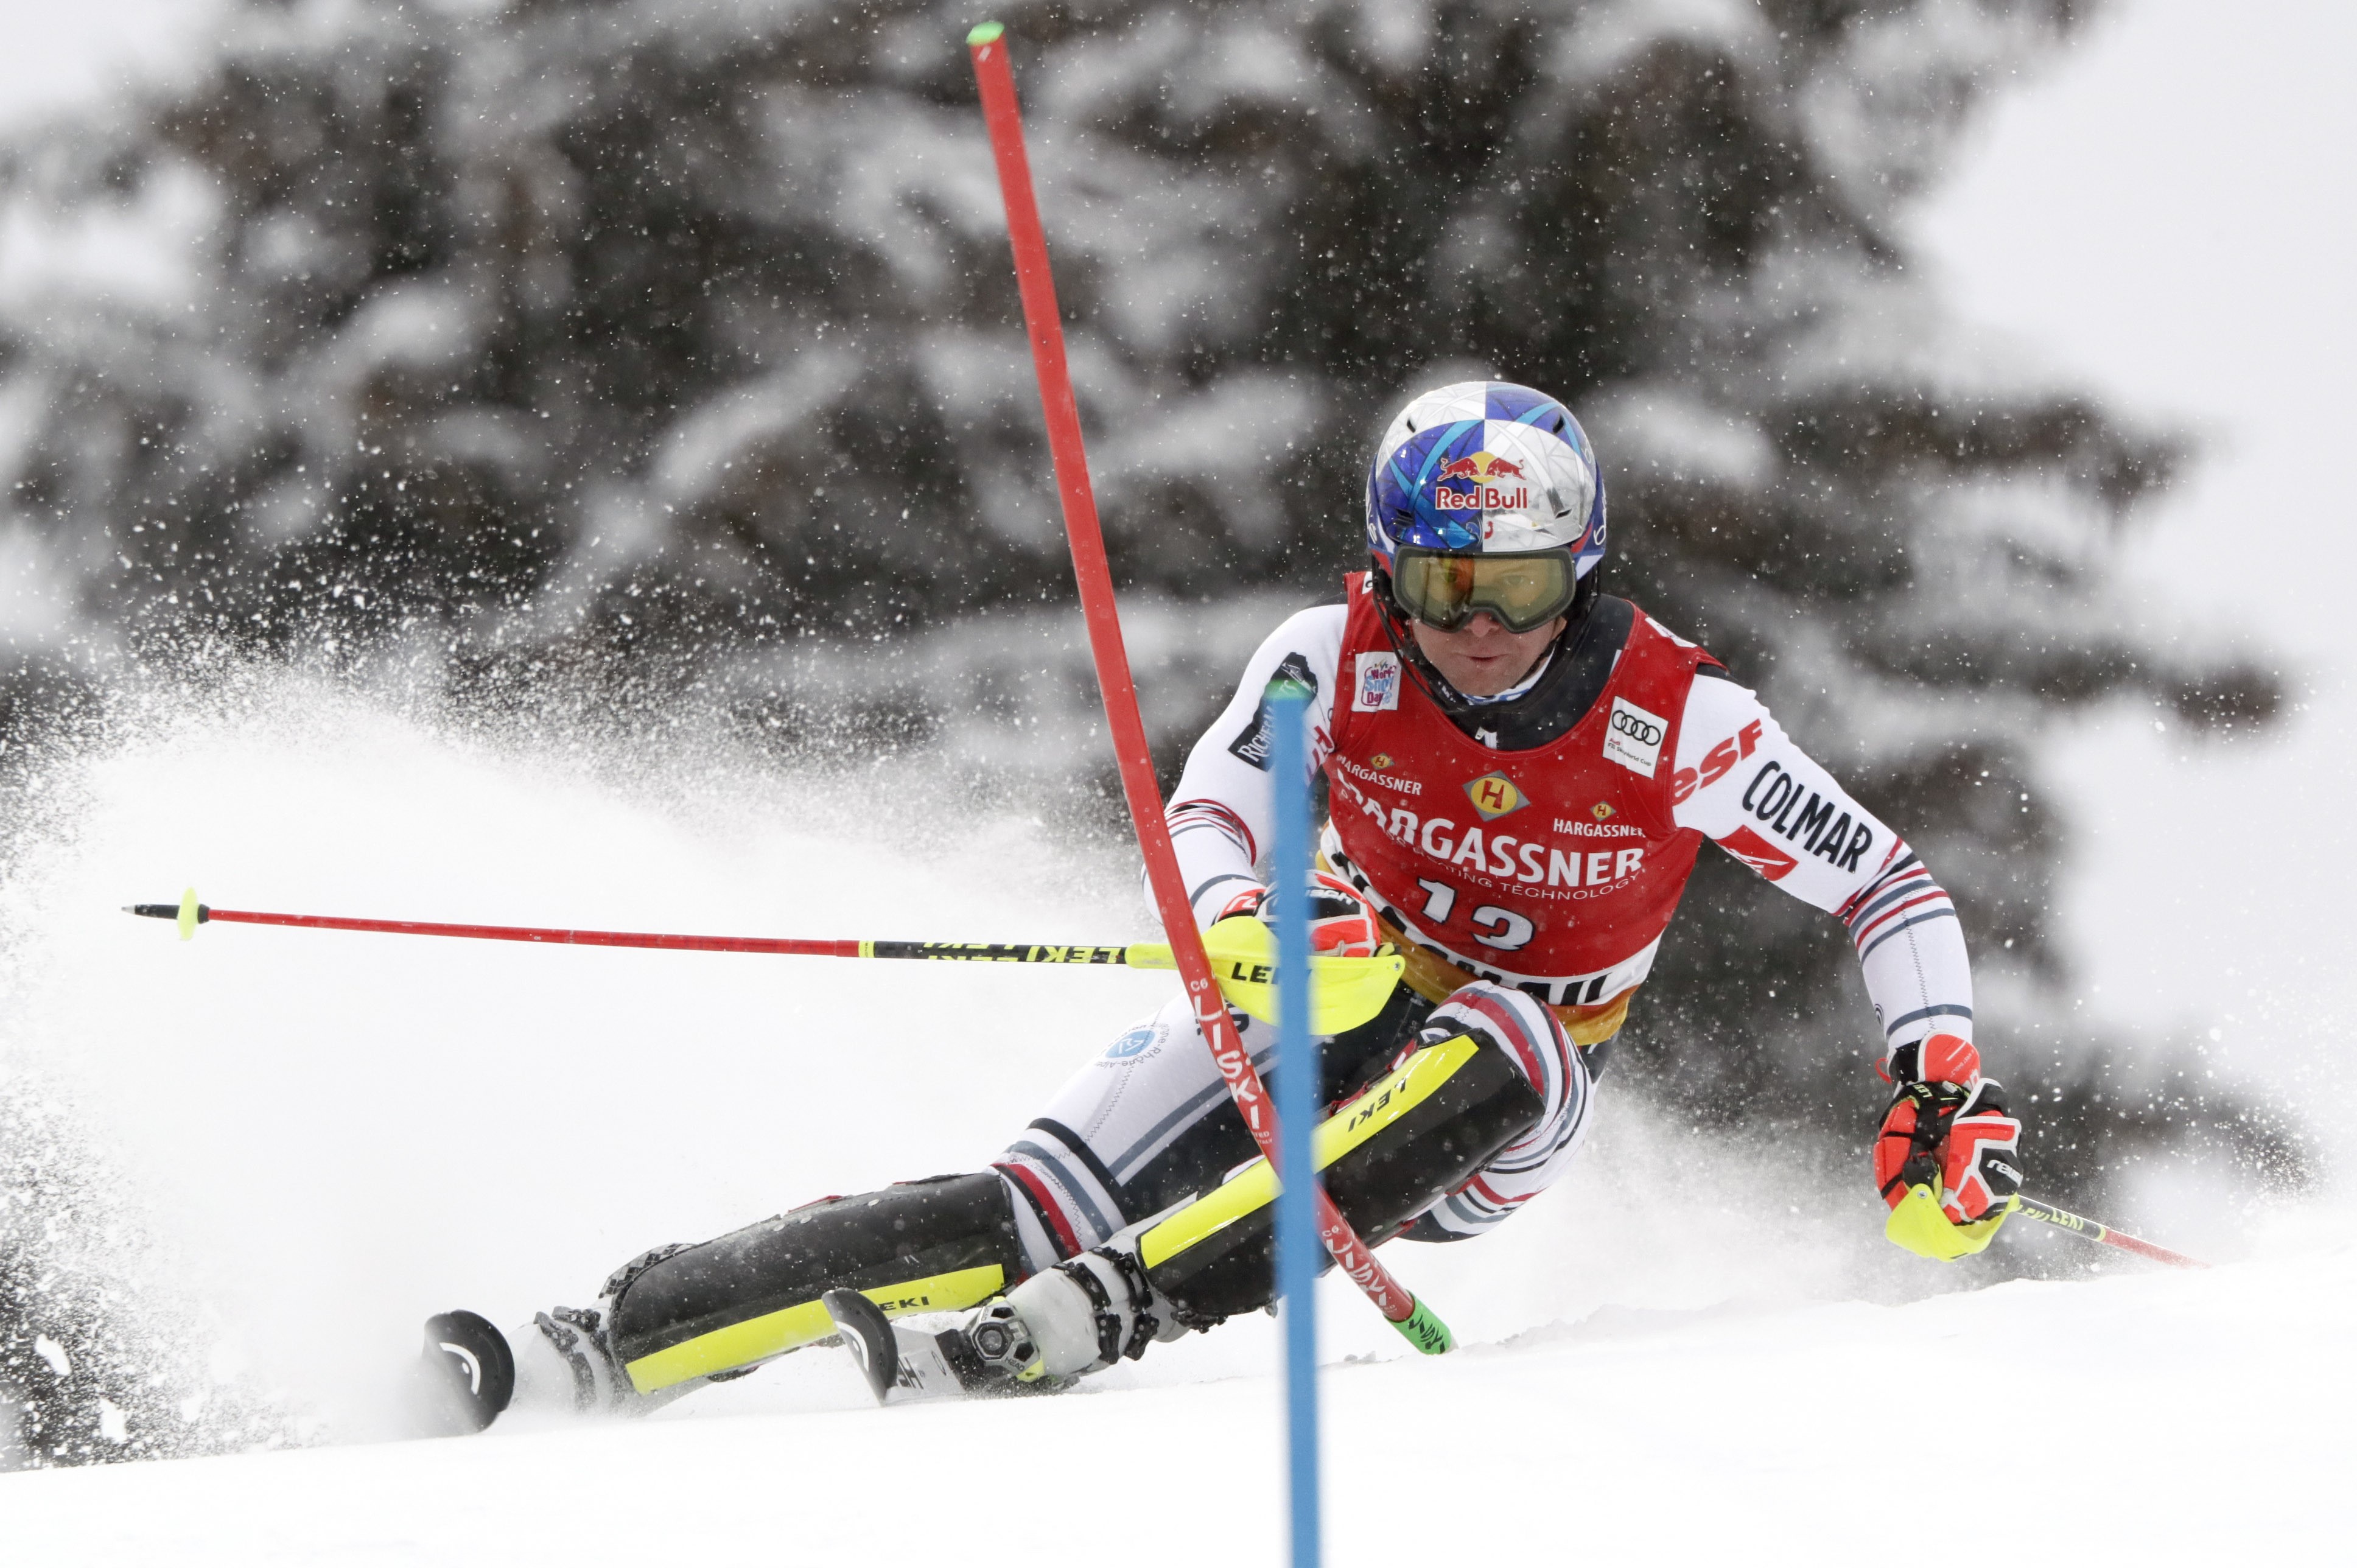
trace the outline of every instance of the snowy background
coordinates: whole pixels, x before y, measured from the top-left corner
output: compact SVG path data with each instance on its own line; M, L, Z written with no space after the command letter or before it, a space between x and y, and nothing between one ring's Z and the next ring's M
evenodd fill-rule
M885 755L968 780L954 804L1039 809L1076 837L1121 837L963 55L951 0L490 5L304 0L224 8L219 38L163 52L138 84L20 130L0 169L0 689L14 749L0 759L0 812L31 811L35 776L88 763L159 701L201 707L235 671L297 668L461 724L750 745L793 767ZM2086 1009L2056 916L2068 833L2044 757L2081 714L2136 707L2164 733L2245 737L2282 717L2302 678L2262 625L2152 616L2127 561L2201 435L1955 316L1908 231L1977 106L2081 25L2066 0L1688 6L1475 0L1092 0L1014 12L1092 459L1151 730L1168 774L1265 627L1354 564L1364 442L1409 389L1486 371L1568 396L1599 442L1618 524L1608 584L1709 646L1940 871L1976 952L1976 1013L2035 1118L2025 1150L2051 1197L2115 1209L2142 1172L2195 1166L2251 1191L2297 1187L2315 1165L2294 1108L2217 1054L2200 1023L2133 1031ZM1620 1053L1624 1090L1720 1137L1770 1138L1824 1169L1855 1163L1878 1097L1857 1056L1878 1048L1849 950L1833 927L1721 856L1706 856Z
M806 934L1090 936L1142 931L1119 841L999 793L974 800L959 756L788 765L726 726L650 731L575 712L485 715L428 680L364 689L265 663L204 682L129 680L103 745L28 779L0 908L10 931L5 1069L48 1105L91 1179L65 1195L136 1277L110 1311L191 1427L345 1444L303 1454L16 1476L0 1484L0 1527L44 1561L569 1561L890 1549L963 1520L974 1561L1017 1560L1028 1520L1113 1518L1142 1562L1196 1560L1213 1527L1155 1529L1078 1500L1105 1451L1273 1452L1272 1333L1257 1322L1166 1349L1082 1399L880 1415L823 1356L798 1358L635 1428L511 1434L485 1444L382 1444L387 1382L420 1316L463 1301L505 1319L590 1293L607 1268L650 1242L705 1234L806 1198L984 1157L1079 1055L1163 993L1150 976L906 974L847 1009L854 975L721 957L521 950L219 928L187 947L113 910L194 883L214 901L378 914ZM1480 1349L1442 1363L1407 1363L1354 1300L1325 1296L1329 1355L1384 1359L1333 1372L1337 1551L1563 1550L1609 1561L1861 1556L1906 1526L1889 1477L1932 1448L1937 1461L2034 1477L2006 1505L2024 1560L2191 1560L2224 1550L2326 1562L2348 1527L2346 1434L2312 1417L2314 1361L2345 1333L2352 1254L2343 1125L2317 1113L2309 1190L2287 1200L2198 1161L2153 1160L2106 1191L2121 1220L2232 1266L2196 1279L2085 1257L2067 1237L2007 1234L2069 1283L1922 1272L1881 1243L1862 1181L1690 1125L1671 1103L1628 1097L1565 1189L1477 1249L1405 1250L1397 1264ZM2225 35L2212 8L2129 0L1983 108L1937 190L1905 214L1919 271L1966 321L1974 353L2098 386L2109 409L2192 431L2202 450L2182 482L2150 501L2106 581L2141 643L2201 659L2259 646L2284 672L2286 709L2259 736L2203 732L2137 689L2085 707L2035 748L2033 782L2063 846L2050 903L2060 994L2092 1030L2207 1046L2206 1069L2308 1108L2343 1097L2351 990L2336 886L2357 704L2332 639L2352 566L2336 460L2356 341L2337 268L2355 215L2337 75L2357 23L2329 5L2246 6ZM202 20L187 5L26 12L5 96L17 121L106 92L123 67L169 74ZM1549 1520L1394 1506L1408 1465L1477 1445ZM2003 1388L1989 1441L1943 1412L1895 1422L1890 1369L1930 1351L1959 1389ZM1235 1487L1243 1557L1274 1556L1276 1487ZM2157 1434L2200 1432L2199 1487ZM1022 1447L1033 1471L1010 1477L992 1457Z
M1944 190L1916 220L1943 293L2008 347L2095 378L2114 398L2186 422L2206 453L2127 558L2147 625L2172 637L2260 627L2298 671L2296 707L2266 740L2207 746L2125 707L2081 727L2049 757L2047 776L2070 797L2072 870L2062 899L2090 1006L2148 1030L2188 1022L2231 1046L2240 1069L2268 1075L2312 1104L2344 1078L2357 981L2341 945L2349 928L2330 871L2349 860L2357 703L2340 639L2357 566L2340 453L2357 404L2347 366L2357 352L2357 317L2337 260L2357 239L2357 167L2347 155L2353 131L2328 60L2357 40L2357 15L2331 4L2268 3L2238 9L2232 27L2179 0L2124 4L2083 41L1996 103Z

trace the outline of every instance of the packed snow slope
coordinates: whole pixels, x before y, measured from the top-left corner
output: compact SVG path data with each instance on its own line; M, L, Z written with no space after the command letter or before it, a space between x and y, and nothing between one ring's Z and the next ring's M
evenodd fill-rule
M1024 1124L1057 1082L1168 993L1167 975L559 949L214 925L188 942L118 909L194 886L217 906L402 918L786 935L1115 941L1148 932L1126 846L1071 831L1077 804L1000 800L917 756L813 772L693 734L631 739L579 721L468 725L384 695L258 674L225 693L156 693L120 714L106 746L45 762L0 888L7 1008L0 1070L62 1104L146 1236L135 1273L170 1290L124 1310L158 1334L206 1337L223 1383L263 1391L307 1424L309 1450L0 1476L0 1533L9 1563L623 1563L780 1560L916 1550L966 1564L1035 1561L1044 1537L1139 1564L1278 1559L1275 1325L1260 1316L1164 1348L1068 1398L876 1411L837 1352L812 1350L635 1423L504 1423L483 1439L394 1442L393 1391L426 1313L464 1304L505 1323L593 1297L607 1271L650 1244L706 1236L823 1195L978 1165ZM2224 1266L2174 1274L2017 1221L1999 1248L2087 1249L2090 1273L2070 1283L1998 1283L1986 1262L1942 1267L1889 1250L1865 1178L1811 1186L1788 1155L1662 1123L1605 1080L1602 1126L1575 1176L1493 1237L1456 1248L1395 1247L1394 1265L1437 1303L1468 1348L1421 1360L1335 1281L1323 1288L1333 1560L1536 1553L1581 1562L1877 1560L1951 1523L1998 1528L2008 1561L2346 1560L2351 1458L2343 1361L2357 1237L2337 1203L2262 1213L2217 1198L2189 1166L2124 1219Z
M2016 1563L2346 1563L2352 1516L2343 1401L2319 1385L2319 1351L2345 1338L2357 1254L2345 1242L2330 1251L2233 1266L2205 1276L2008 1284L1893 1309L1852 1304L1756 1311L1612 1313L1447 1358L1339 1366L1325 1376L1332 1563L1867 1563L1949 1557L1941 1531L1972 1531ZM12 1562L91 1564L802 1563L912 1560L981 1565L1038 1563L1046 1551L1151 1568L1282 1563L1276 1402L1265 1375L1027 1401L874 1410L844 1365L765 1370L802 1385L808 1405L797 1412L581 1424L567 1430L26 1475L0 1482Z

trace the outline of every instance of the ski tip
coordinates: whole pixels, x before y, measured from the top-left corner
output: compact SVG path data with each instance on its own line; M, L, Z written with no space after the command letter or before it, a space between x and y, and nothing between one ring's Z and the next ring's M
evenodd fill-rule
M820 1299L838 1334L850 1350L872 1393L880 1404L885 1402L894 1386L899 1370L896 1337L884 1312L877 1304L860 1292L839 1288L825 1291Z
M1004 35L1004 26L997 21L986 21L974 27L967 36L966 42L970 48L980 48L996 41Z
M459 1435L482 1431L506 1408L512 1397L517 1378L512 1353L503 1333L479 1315L461 1309L434 1316L425 1325L423 1353L414 1371L411 1395L412 1423L421 1435Z

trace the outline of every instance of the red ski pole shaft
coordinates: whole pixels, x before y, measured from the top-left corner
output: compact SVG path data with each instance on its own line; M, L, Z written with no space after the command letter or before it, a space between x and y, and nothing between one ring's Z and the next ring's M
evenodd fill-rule
M2086 1237L2088 1239L2178 1267L2205 1269L2211 1265L2078 1215L2020 1195L2018 1205L2019 1214Z
M1232 1098L1264 1155L1276 1164L1274 1108L1229 1015L1200 939L1172 846L1120 628L1110 571L1092 492L1046 245L1028 166L1016 92L999 24L986 22L967 38L1006 208L1021 303L1042 402L1050 450L1089 638L1126 801L1135 822L1155 900L1203 1037ZM1430 1352L1448 1348L1447 1330L1380 1264L1321 1187L1316 1194L1320 1236L1339 1266L1411 1340Z
M1038 943L971 943L871 940L758 938L400 920L213 908L195 904L191 924L229 923L562 945L845 958L1119 965L1133 962L1131 947L1122 944ZM127 907L127 912L148 918L178 920L184 912L181 905L145 904ZM1141 968L1168 967L1151 961L1153 950L1141 959Z
M749 938L400 920L228 909L198 906L197 923L236 923L308 929L597 947L743 952L803 956L861 957L863 943L856 940ZM133 914L160 918L178 918L178 905L136 905L128 908Z

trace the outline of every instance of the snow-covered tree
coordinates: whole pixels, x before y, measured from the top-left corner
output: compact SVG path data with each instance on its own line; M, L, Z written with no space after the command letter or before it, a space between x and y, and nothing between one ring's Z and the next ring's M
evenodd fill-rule
M781 724L864 705L918 735L974 735L974 710L1084 725L1083 666L1031 631L1071 593L996 199L962 39L971 11L920 0L254 0L204 70L16 148L0 240L0 564L16 575L8 625L30 668L53 682L78 636L151 647L447 644L453 671L729 671L725 700ZM2063 1197L2094 1185L2122 1143L2220 1112L2124 1101L2102 1054L2065 1036L2047 910L2060 845L2034 780L2040 734L2070 704L2137 693L2201 725L2263 720L2277 698L2271 674L2141 632L2113 596L2114 542L2179 456L2173 442L1961 339L1909 264L1901 220L1983 90L2064 36L2084 7L2061 0L1008 0L1008 22L1118 575L1140 595L1150 713L1170 755L1211 712L1270 605L1329 596L1358 554L1361 464L1385 413L1407 390L1471 371L1533 382L1568 398L1598 442L1616 520L1608 585L1712 648L1941 868L1979 956L1984 1030L2018 1080L2070 1090L2035 1117L2038 1180ZM1620 1069L1705 1112L1858 1126L1874 1099L1853 963L1824 920L1712 864L1645 998Z

